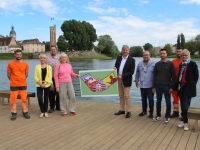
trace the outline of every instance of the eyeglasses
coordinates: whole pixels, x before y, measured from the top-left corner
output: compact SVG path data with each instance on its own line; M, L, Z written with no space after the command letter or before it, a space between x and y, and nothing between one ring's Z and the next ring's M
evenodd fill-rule
M187 57L189 55L183 55L181 56Z

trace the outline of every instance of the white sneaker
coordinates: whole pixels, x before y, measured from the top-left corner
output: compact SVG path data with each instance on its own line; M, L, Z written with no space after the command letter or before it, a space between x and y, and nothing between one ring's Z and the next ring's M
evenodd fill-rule
M184 125L184 130L187 131L188 131L189 127L188 129L188 124L186 122Z
M161 119L161 117L160 116L156 116L156 117L151 120L153 121L157 121Z
M181 127L185 127L184 126L183 120L179 125L178 123L178 127L183 128Z
M44 113L41 113L39 117L40 118L42 118L44 115Z
M165 118L165 123L168 123L170 120L170 118Z
M45 113L44 115L47 119L48 117L48 113Z

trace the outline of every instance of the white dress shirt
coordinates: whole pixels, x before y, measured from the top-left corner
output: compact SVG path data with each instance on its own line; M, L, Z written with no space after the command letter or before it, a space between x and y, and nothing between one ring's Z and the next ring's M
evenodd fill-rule
M129 55L128 55L124 58L122 55L122 59L119 70L119 75L122 75L123 69Z

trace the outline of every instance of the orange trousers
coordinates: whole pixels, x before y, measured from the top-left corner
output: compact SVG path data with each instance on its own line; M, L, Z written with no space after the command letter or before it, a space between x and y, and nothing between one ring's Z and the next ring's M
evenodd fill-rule
M173 111L178 111L179 112L180 98L178 94L178 91L174 91L172 92L173 102Z
M18 90L16 91L10 91L10 95L11 103L10 101L11 108L11 112L13 113L17 113L16 103L17 101L18 91L20 94L21 99L22 111L24 112L28 112L27 103L27 90Z

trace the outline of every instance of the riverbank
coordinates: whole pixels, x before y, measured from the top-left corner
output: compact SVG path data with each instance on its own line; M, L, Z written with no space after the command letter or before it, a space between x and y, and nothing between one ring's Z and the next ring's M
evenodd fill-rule
M68 55L70 59L112 59L112 58L103 54L100 54L96 52L92 51L75 51L73 52L67 52L67 56ZM33 53L35 54L29 53L23 53L23 59L38 59L38 57L40 53ZM11 53L0 53L0 59L5 59L3 60L9 59L13 59L14 56L13 55L15 54ZM47 56L49 53L50 52L46 52Z

